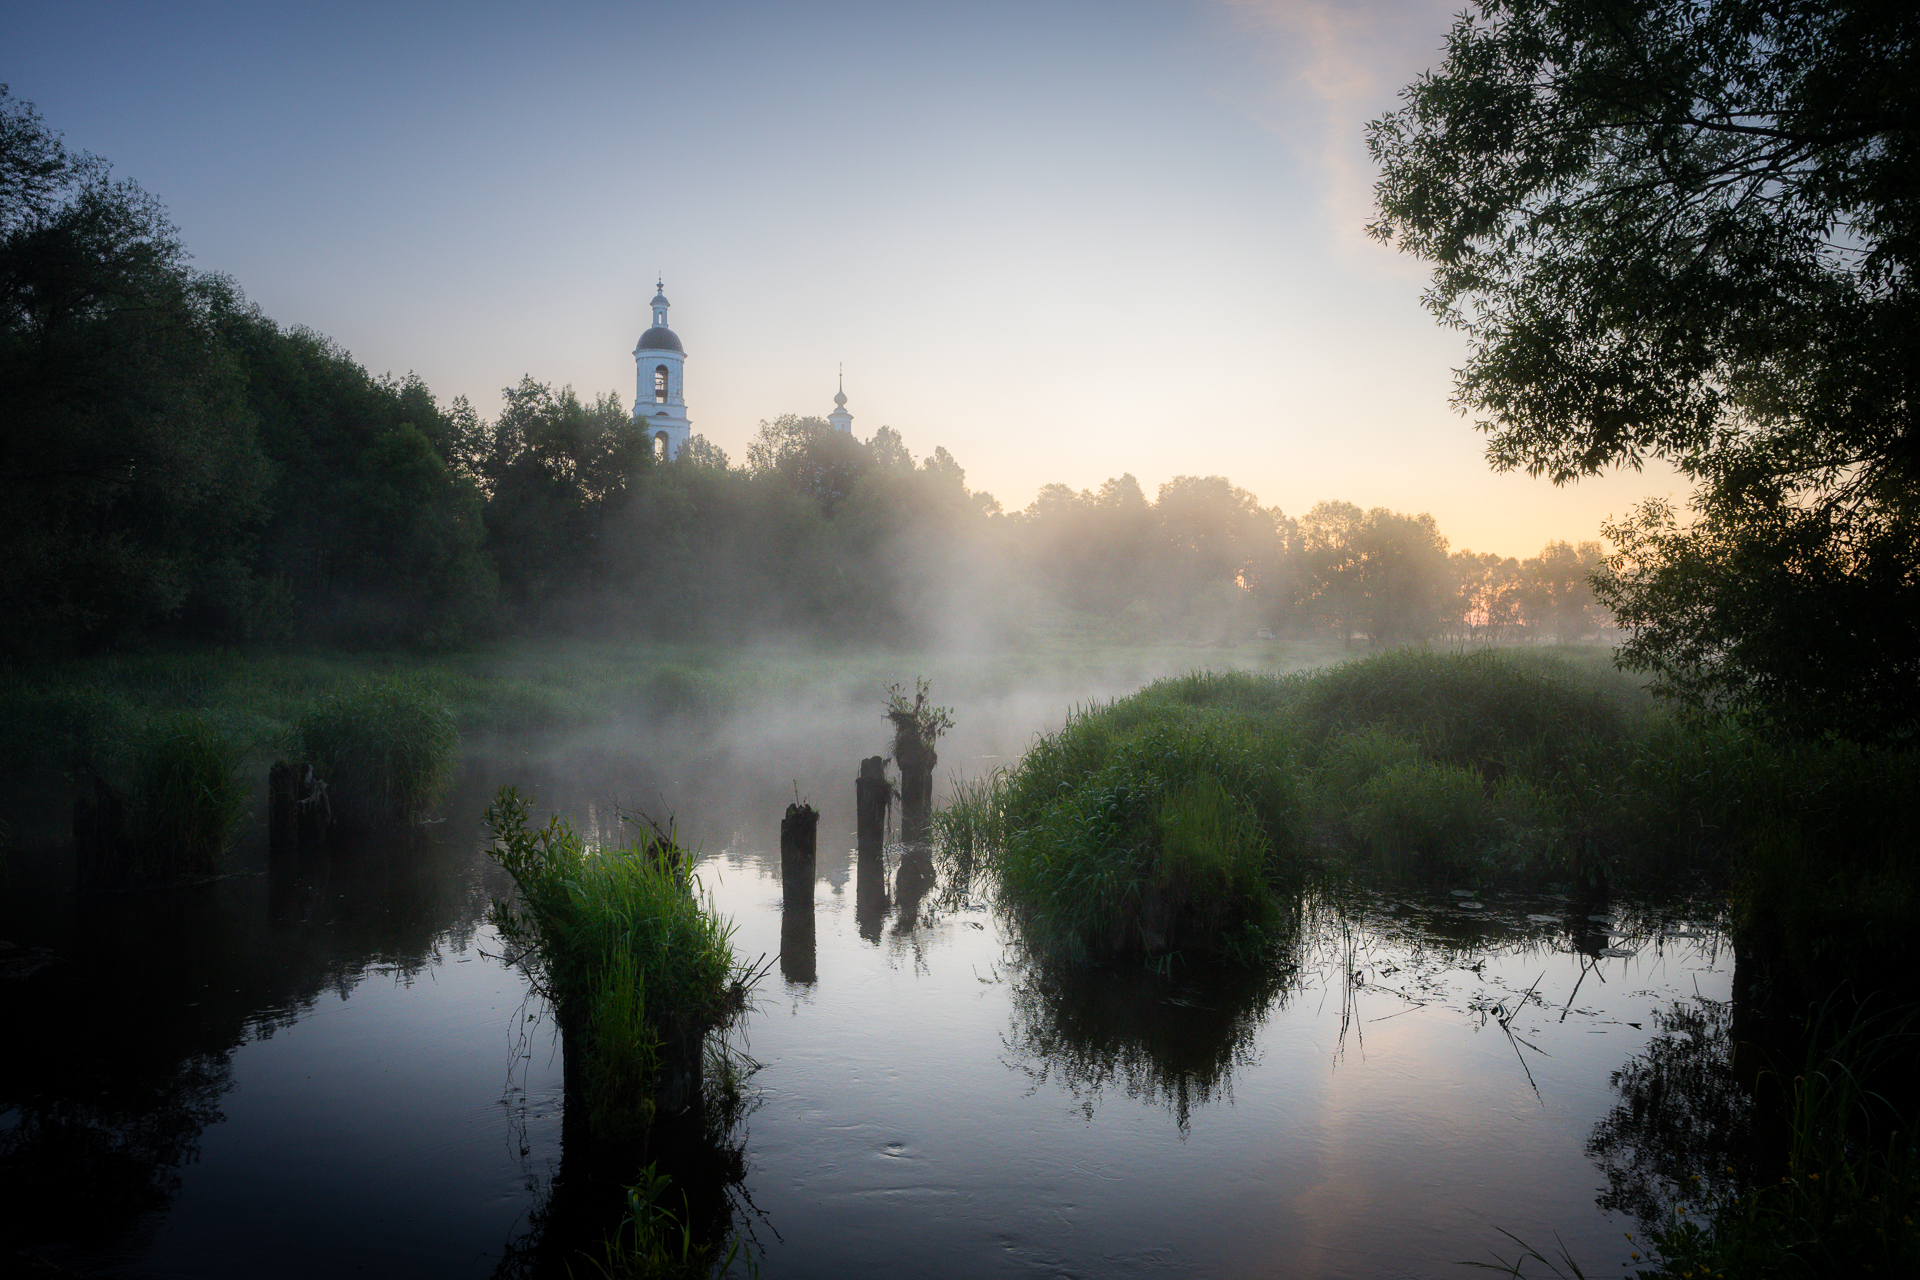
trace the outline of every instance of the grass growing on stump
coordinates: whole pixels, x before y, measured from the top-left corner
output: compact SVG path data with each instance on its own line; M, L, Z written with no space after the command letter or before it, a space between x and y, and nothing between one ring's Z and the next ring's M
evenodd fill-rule
M320 698L296 723L301 758L311 762L328 787L336 815L362 825L400 823L421 815L438 797L450 779L458 756L459 736L452 712L443 698L424 681L403 676L373 681Z
M554 1009L572 1052L583 1053L579 1082L595 1142L628 1143L645 1133L673 1070L700 1070L705 1037L743 1009L747 980L730 947L733 928L699 894L686 857L667 832L639 830L625 847L591 850L557 814L538 829L527 824L531 801L505 787L484 816L496 844L492 854L514 879L518 901L495 899L488 916Z
M894 759L901 773L901 841L911 844L926 839L931 818L933 772L938 760L934 745L939 737L953 728L952 708L930 705L930 681L918 678L911 699L899 683L889 687L883 716L894 725Z

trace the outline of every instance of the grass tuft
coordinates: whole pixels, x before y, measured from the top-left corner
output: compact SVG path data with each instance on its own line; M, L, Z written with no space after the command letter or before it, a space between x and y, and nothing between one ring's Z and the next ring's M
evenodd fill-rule
M541 828L529 827L530 801L505 787L484 816L495 842L493 855L515 881L516 901L496 899L487 916L555 1010L572 1052L583 1052L582 1087L595 1140L622 1144L636 1139L652 1121L668 1057L701 1071L706 1036L742 1009L746 982L731 948L732 929L702 897L672 834L642 829L622 848L592 849L556 814Z
M361 824L399 823L419 816L438 798L451 777L458 756L459 736L450 707L429 682L417 677L395 676L368 682L324 695L299 719L296 730L300 753L328 785L335 813Z
M249 807L241 777L242 751L203 714L185 712L159 718L148 730L136 753L130 819L136 874L151 880L216 874Z

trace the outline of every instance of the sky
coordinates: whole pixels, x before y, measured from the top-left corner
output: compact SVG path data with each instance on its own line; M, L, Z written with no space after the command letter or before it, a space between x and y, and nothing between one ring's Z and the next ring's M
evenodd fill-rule
M1019 510L1048 482L1086 489L1130 471L1149 493L1175 475L1222 475L1294 516L1327 499L1433 514L1455 547L1527 556L1551 538L1584 539L1645 496L1686 494L1671 471L1611 474L1567 488L1487 468L1481 435L1449 405L1465 343L1421 309L1422 264L1366 238L1373 179L1362 132L1438 54L1458 0L975 2L964 4L155 5L10 5L0 17L0 78L75 147L101 156L166 203L198 267L229 274L269 316L330 335L373 373L417 373L444 403L464 394L487 417L520 377L633 401L635 344L659 275L686 351L686 396L693 427L739 460L761 419L828 412L841 366L858 436L891 424L917 456L944 445L967 470L968 484Z

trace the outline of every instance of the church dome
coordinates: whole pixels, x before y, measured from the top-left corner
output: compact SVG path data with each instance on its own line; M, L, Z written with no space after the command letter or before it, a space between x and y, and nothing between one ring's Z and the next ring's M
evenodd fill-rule
M636 352L645 350L668 351L685 354L681 342L671 329L656 325L642 334L636 347Z

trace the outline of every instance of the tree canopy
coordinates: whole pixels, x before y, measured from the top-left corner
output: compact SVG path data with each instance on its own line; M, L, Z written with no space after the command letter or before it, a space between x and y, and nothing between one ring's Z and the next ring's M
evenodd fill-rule
M1696 709L1734 712L1794 732L1897 739L1920 728L1920 448L1914 415L1920 339L1913 274L1920 195L1920 9L1879 0L1489 0L1450 29L1444 64L1405 90L1402 107L1369 125L1369 146L1381 169L1374 234L1434 264L1425 305L1470 339L1455 398L1488 435L1491 463L1564 482L1659 458L1697 483L1691 523L1656 502L1608 529L1620 548L1596 581L1602 597L1634 631L1621 656ZM1850 660L1824 659L1837 642Z

